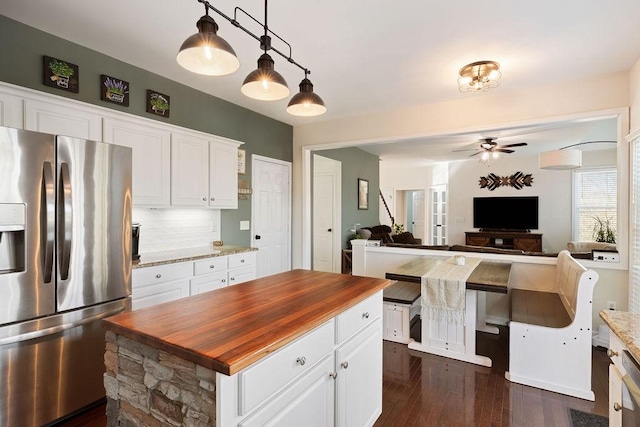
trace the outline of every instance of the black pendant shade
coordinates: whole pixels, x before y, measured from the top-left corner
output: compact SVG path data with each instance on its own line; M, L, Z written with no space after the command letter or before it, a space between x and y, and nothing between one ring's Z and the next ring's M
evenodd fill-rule
M293 96L290 101L286 110L290 114L304 117L317 116L325 113L327 109L321 97L313 92L313 85L309 79L305 77L301 82L299 86L300 92Z
M274 62L270 55L263 53L258 60L258 68L250 73L245 79L241 88L243 94L253 99L269 101L278 100L286 98L291 93L285 80L274 68Z

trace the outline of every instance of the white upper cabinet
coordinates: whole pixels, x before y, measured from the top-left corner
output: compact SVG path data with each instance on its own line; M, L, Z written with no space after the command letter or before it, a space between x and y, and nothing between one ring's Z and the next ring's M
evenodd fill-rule
M0 92L0 125L3 126L22 129L24 124L23 115L23 99L17 96Z
M102 120L100 115L82 109L56 103L50 103L38 100L26 99L25 104L24 128L28 130L74 137L98 141L102 141Z
M211 141L209 151L210 157L209 194L210 198L209 203L209 207L237 209L238 204L238 182L237 167L238 161L237 156L238 151L237 146L227 143Z
M147 124L140 124L136 122L118 119L104 118L104 142L131 147L133 152L133 173L132 178L133 202L134 206L168 206L170 202L171 133L167 130Z
M209 206L209 141L203 138L177 133L172 133L171 138L171 206L198 206L205 207Z

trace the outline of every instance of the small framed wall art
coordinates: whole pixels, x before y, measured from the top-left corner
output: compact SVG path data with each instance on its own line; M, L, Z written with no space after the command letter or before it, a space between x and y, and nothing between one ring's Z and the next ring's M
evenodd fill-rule
M240 174L244 175L246 172L246 150L242 149L238 149L238 156L237 173Z
M358 210L369 210L369 199L368 184L368 180L358 178Z
M43 56L43 84L48 86L75 93L79 93L79 68L77 65L61 60L47 56Z
M101 100L128 107L129 105L129 82L105 75L100 75Z
M168 118L170 115L170 96L151 90L147 89L146 111L153 114L162 116Z

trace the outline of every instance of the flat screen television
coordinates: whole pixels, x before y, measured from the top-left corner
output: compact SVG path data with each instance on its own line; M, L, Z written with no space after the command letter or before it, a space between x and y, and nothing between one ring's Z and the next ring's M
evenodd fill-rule
M530 196L528 197L475 197L473 200L473 227L485 230L527 230L538 229L538 196Z

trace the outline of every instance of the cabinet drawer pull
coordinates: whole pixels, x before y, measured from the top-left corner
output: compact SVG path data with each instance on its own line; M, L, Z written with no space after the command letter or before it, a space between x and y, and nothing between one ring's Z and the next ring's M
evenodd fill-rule
M349 365L347 361L341 363L341 367L344 369L347 369Z
M618 352L617 352L612 349L608 349L607 351L607 355L611 358L615 356L617 356L619 355Z
M201 200L206 201L207 201L207 198L206 197Z
M158 278L158 279L162 277L161 274L156 274L156 278Z
M617 412L621 410L622 408L622 407L619 403L615 402L613 405L614 410Z
M369 312L364 312L362 315L362 316L364 319L368 319L370 316Z
M306 358L304 357L299 357L298 359L297 357L296 363L297 363L302 366L304 366L306 363Z
M328 374L330 375L329 376L333 379L335 380L337 377L337 372L332 372Z
M241 259L240 262L243 263L246 261L243 259Z
M216 267L214 265L210 265L209 267L210 269L214 269Z
M215 197L213 197L209 200L211 201L215 201Z
M222 279L221 281L222 283L226 283L226 279Z

